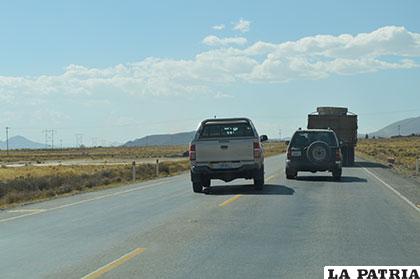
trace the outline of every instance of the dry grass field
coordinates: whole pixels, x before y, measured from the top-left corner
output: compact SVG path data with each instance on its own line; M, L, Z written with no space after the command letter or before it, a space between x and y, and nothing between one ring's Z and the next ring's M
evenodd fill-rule
M0 150L0 162L4 163L13 162L35 163L56 160L61 160L84 159L89 160L120 159L133 159L163 157L169 158L174 157L181 157L183 152L187 150L189 146L150 146L146 147L106 147L84 148L47 149L31 150L26 149L18 150L10 150L8 156L5 150Z
M126 184L132 182L131 164L111 165L79 165L33 166L29 164L22 167L7 167L3 165L0 169L0 208L8 207L20 203L36 200L46 199L65 194L72 194L97 188L110 187ZM182 157L182 153L187 150L187 146L171 146L167 147L112 148L67 149L63 150L11 150L8 157L3 150L0 155L3 162L37 162L49 160L92 159L105 159L110 158L135 160L141 158L158 157L162 158L159 167L159 177L175 175L189 169L189 162L187 158L177 161L165 161L165 158ZM145 163L136 165L136 176L138 181L142 181L156 178L156 164ZM285 152L286 145L282 142L264 143L265 153L267 157Z
M59 195L75 193L92 189L98 187L108 187L126 184L132 181L132 165L128 165L80 166L57 166L39 167L29 166L17 168L0 168L0 208L13 204L54 197ZM189 162L186 160L174 162L161 162L159 165L159 177L171 176L182 172L189 168ZM136 166L136 181L142 181L157 178L156 173L156 164L140 164Z
M269 142L263 144L265 157L267 157L276 155L281 154L286 152L287 144L286 146L285 142Z
M398 170L405 174L412 175L415 173L415 162L416 158L420 158L420 136L415 137L402 137L387 139L368 139L360 140L357 146L357 155L363 158L372 159L385 164L387 163L388 158L395 158L395 162L394 167Z

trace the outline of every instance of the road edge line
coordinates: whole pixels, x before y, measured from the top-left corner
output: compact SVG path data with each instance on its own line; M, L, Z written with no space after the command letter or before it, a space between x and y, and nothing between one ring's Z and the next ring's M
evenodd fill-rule
M165 184L165 181L159 181L161 182L157 182L150 184L141 186L137 186L137 187L124 190L110 193L82 200L80 200L76 202L69 203L58 206L45 209L38 211L36 211L29 213L16 216L0 219L0 223L4 223L10 221L26 217L52 211L61 209L78 205L99 200L105 199L110 197L117 196L132 192L150 188L160 185Z
M364 170L369 174L375 178L384 185L396 195L406 202L409 205L418 212L420 213L420 207L419 209L416 205L403 195L392 187L392 186L384 181L372 172L367 169L363 167Z

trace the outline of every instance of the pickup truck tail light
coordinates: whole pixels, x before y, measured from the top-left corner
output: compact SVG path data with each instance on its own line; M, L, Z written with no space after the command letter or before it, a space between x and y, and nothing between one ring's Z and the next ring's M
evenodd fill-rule
M340 161L341 159L341 154L340 149L336 149L336 161Z
M189 148L189 157L190 161L195 161L196 159L196 146L195 144L191 144Z
M254 142L254 158L259 158L261 157L262 151L261 146L259 142Z

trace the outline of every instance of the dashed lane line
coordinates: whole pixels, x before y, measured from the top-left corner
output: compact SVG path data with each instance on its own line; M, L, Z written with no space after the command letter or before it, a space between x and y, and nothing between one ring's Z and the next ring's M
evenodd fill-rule
M145 248L137 248L132 251L109 263L90 273L81 278L82 279L95 279L100 277L104 274L116 268L135 257L141 254L145 251Z

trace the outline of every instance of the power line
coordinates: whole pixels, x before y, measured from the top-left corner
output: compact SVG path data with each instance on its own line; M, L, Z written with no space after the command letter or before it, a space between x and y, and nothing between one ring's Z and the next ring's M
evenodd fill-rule
M146 125L168 124L171 123L178 123L181 121L201 121L204 117L200 116L200 117L180 119L174 119L158 121L142 121L126 124L108 124L100 126L99 125L73 126L65 126L57 127L61 130L84 129L88 129L95 128L100 129L112 127L134 127ZM377 115L388 114L409 112L413 112L420 111L420 108L409 109L388 111L364 112L357 112L356 114L360 116L369 115ZM263 118L286 119L301 119L303 114L295 114L293 115L251 115L255 118ZM28 127L21 126L23 127L14 127L14 130L29 130L40 129L34 126Z
M191 121L200 121L204 118L202 117L198 117L194 118L176 119L157 121L143 121L135 122L127 124L115 124L93 125L89 125L79 126L81 125L75 126L56 126L57 129L62 130L67 130L86 129L90 129L94 128L101 129L106 129L110 127L122 127L120 128L129 127L135 127L147 125L156 125L161 124L178 123L184 121L184 122ZM35 126L28 127L22 126L20 127L14 127L14 130L37 130L41 128L39 127L33 127Z

